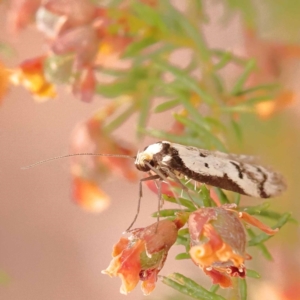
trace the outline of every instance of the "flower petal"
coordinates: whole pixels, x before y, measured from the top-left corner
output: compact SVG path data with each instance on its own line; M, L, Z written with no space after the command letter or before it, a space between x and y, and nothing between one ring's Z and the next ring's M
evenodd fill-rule
M31 59L27 60L20 64L19 68L12 73L10 78L12 83L16 85L21 85L31 92L36 99L42 101L48 100L50 98L56 98L56 91L54 85L47 81L44 74L44 69L43 65L44 63L45 57L38 57Z
M77 204L78 204L83 208L88 211L97 213L101 212L106 209L109 205L110 201L109 197L103 192L95 182L88 180L75 176L73 180L73 198Z
M148 295L154 290L157 279L157 275L159 271L160 270L155 269L153 271L152 269L149 275L148 275L146 280L142 282L142 283L141 287L144 295Z
M1 62L0 60L0 103L5 94L7 93L9 85L9 72Z
M209 270L204 268L203 270L205 273L207 275L211 277L213 284L218 284L223 288L227 288L232 287L232 281L230 277L225 274L213 269Z
M122 285L120 291L122 294L126 294L133 290L139 282L140 278L140 272L141 268L140 259L140 254L145 250L145 246L143 241L139 240L134 245L132 248L128 248L123 251L120 257L120 267L117 272L117 274L122 280Z
M256 218L245 212L240 212L239 215L240 218L244 221L258 228L264 232L270 235L272 235L278 232L279 228L273 229L266 225Z

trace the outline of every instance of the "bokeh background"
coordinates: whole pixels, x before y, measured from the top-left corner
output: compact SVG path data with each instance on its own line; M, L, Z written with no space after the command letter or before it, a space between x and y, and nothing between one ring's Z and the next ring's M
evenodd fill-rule
M69 153L70 137L75 127L98 109L106 104L106 99L97 97L89 104L77 100L70 92L62 88L57 99L37 104L28 92L20 87L12 88L2 101L0 110L0 275L2 283L0 287L0 300L40 300L125 299L119 292L120 280L100 274L110 263L112 246L131 222L136 209L138 187L136 183L129 183L119 177L111 177L103 183L102 187L111 199L110 206L100 214L86 212L71 201L69 160L60 160L24 171L21 167L42 159ZM300 174L300 119L299 96L300 56L287 57L279 67L284 68L285 80L294 90L294 99L291 105L268 119L248 115L241 120L244 138L242 144L232 144L232 150L260 156L262 161L273 166L286 176L289 188L284 195L271 201L274 209L278 211L291 211L297 220L300 208L298 179ZM287 224L268 244L274 257L274 262L267 262L257 250L249 253L255 258L249 265L263 276L260 280L248 279L249 299L300 299L298 283L300 279L299 228L294 224ZM214 48L220 48L243 54L249 50L245 38L240 14L236 12L224 23L219 21L224 12L224 4L216 1L206 7L211 21L203 28L208 44ZM12 35L7 27L7 7L0 5L0 40L11 45L15 51L2 59L12 67L26 58L44 53L44 37L31 25L16 35ZM292 23L288 29L283 22L273 29L271 20L264 20L262 10L260 35L270 42L287 41L287 32L291 32L295 44L300 41L299 26L294 34L293 14L284 21ZM173 247L161 275L178 271L205 285L210 281L189 261L174 261L174 257L179 250ZM149 213L156 210L156 195L145 189L141 212L136 225L141 226L154 222ZM159 282L155 290L147 299L185 299ZM117 136L137 144L132 126L135 122L134 117L118 131ZM167 127L168 120L157 115L149 122L157 128ZM138 287L126 298L131 299L144 299ZM155 139L146 138L136 146L141 149ZM259 200L245 199L249 203L259 204ZM227 74L229 79L235 75L233 70ZM278 15L286 13L279 10Z

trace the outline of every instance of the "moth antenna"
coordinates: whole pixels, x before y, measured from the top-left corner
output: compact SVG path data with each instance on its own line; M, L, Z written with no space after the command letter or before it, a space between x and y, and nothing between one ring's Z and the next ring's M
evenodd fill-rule
M134 159L137 157L133 156L117 154L110 154L92 153L74 153L76 154L71 154L54 157L44 160L36 162L36 163L26 166L25 166L20 169L27 169L32 168L38 165L49 162L54 160L71 157L78 156L98 156L111 157L126 158L130 158Z

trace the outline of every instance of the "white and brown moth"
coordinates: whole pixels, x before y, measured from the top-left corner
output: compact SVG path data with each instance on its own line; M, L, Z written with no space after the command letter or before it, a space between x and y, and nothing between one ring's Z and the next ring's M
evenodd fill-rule
M210 151L168 142L169 141L161 141L146 147L143 151L138 153L135 162L137 169L141 171L147 172L151 170L157 173L158 179L162 173L164 177L179 178L185 177L196 181L245 195L260 198L267 198L276 196L286 189L285 181L281 175L265 167L253 164L253 157L242 155L229 154L216 151Z
M88 155L95 156L106 156L135 159L135 165L138 170L149 173L150 176L140 180L139 185L139 197L137 211L133 221L130 225L126 232L132 227L138 217L142 195L142 182L150 180L158 180L158 211L160 210L161 194L161 182L166 179L170 178L178 182L183 189L187 190L186 186L179 180L184 178L241 194L259 198L267 198L277 196L287 188L283 178L280 174L265 167L254 164L254 157L243 155L229 154L216 151L211 151L164 141L160 141L146 147L142 152L138 152L137 156L119 155L96 153L84 153L72 154L51 158L26 167L25 169L33 167L39 164L57 159L74 156ZM189 193L188 194L192 202L194 202ZM157 217L159 220L159 213Z
M187 178L195 181L253 197L262 198L267 198L277 196L286 189L286 185L282 176L268 168L252 163L256 160L251 156L243 155L229 154L217 151L211 151L164 141L160 141L146 147L142 152L138 152L137 156L119 155L96 153L84 153L72 154L56 157L41 161L23 168L24 169L30 168L42 163L66 157L86 155L97 156L108 156L135 159L135 165L138 170L145 172L153 172L156 174L140 180L142 181L159 179L163 180L171 178L177 181L182 178Z

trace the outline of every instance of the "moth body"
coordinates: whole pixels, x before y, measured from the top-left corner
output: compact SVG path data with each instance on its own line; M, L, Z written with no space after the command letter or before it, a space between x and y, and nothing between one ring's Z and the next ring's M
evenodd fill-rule
M135 162L137 169L141 171L147 172L151 170L148 164L156 170L162 173L168 178L171 173L178 178L186 177L195 181L207 184L227 190L254 197L261 198L267 198L276 196L287 188L281 175L266 168L253 163L253 158L248 156L242 155L229 154L216 151L210 151L193 147L162 141L148 146L141 152L138 153Z

